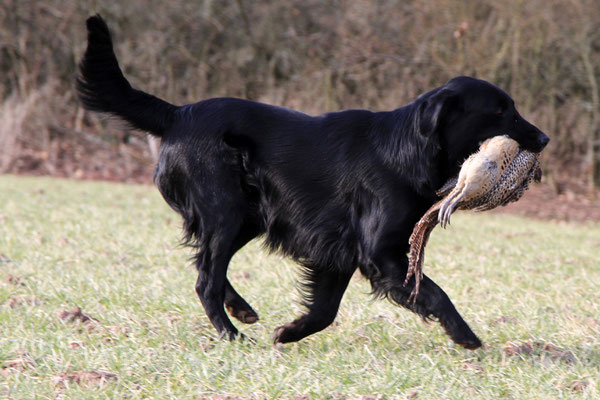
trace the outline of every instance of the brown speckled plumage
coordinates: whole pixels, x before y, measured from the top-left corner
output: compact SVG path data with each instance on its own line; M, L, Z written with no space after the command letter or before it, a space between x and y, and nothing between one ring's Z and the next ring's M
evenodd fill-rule
M449 223L451 214L455 209L483 211L518 200L535 177L538 181L541 176L539 166L539 153L533 153L520 149L517 143L506 136L498 136L488 140L481 145L479 151L470 156L464 163L458 176L448 181L437 193L442 199L433 205L416 224L410 239L409 266L405 282L406 285L411 277L415 275L415 286L411 294L412 301L416 299L423 274L422 269L424 258L424 250L431 232L439 221L444 228Z

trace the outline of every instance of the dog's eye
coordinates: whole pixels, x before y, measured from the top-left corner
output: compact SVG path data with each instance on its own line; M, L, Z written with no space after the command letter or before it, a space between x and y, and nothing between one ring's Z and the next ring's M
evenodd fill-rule
M502 115L504 113L505 109L502 107L498 107L494 112L495 115Z

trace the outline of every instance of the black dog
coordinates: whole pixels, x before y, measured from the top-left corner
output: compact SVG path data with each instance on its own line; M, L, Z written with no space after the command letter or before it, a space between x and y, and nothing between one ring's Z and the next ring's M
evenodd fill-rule
M482 344L461 317L443 290L425 275L416 303L407 301L415 279L404 286L407 264L408 239L416 222L437 199L434 191L459 172L460 165L486 138L506 133L530 151L540 152L550 139L519 115L510 96L492 84L469 77L454 78L444 85L422 95L410 104L389 112L347 110L314 117L293 110L235 98L217 98L179 107L132 88L119 68L107 25L98 15L87 20L88 46L80 66L77 88L82 102L89 109L112 114L162 139L160 156L154 179L167 203L183 217L187 241L196 251L195 261L199 273L196 290L210 320L221 335L233 338L239 333L227 316L224 305L234 317L246 323L256 322L258 315L234 289L226 276L230 258L251 239L263 234L270 248L291 256L304 267L307 312L299 318L275 330L275 341L285 343L299 340L328 326L336 316L342 296L356 268L371 282L374 294L386 297L426 318L437 318L452 340L469 349L477 348Z

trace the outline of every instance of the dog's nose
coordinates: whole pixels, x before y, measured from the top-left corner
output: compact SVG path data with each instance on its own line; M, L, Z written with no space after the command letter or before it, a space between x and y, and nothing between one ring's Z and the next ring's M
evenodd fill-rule
M546 134L542 133L540 133L538 138L538 142L540 145L542 150L547 145L550 140L550 139Z

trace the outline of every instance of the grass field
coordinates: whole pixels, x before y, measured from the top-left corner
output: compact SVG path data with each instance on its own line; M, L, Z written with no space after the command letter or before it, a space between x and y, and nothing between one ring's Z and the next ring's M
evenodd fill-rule
M250 244L233 259L229 274L234 285L260 314L261 320L250 327L235 323L257 343L218 341L194 292L195 272L189 261L189 250L178 246L180 221L151 186L0 176L0 398L18 399L47 398L85 399L89 398L332 399L416 398L421 399L600 399L600 226L539 222L506 215L456 213L448 230L435 229L428 249L425 271L445 289L485 346L472 352L453 345L437 324L426 325L413 314L384 301L371 301L368 282L356 275L345 297L335 325L297 344L272 346L271 331L298 314L297 269L292 261L264 252L259 242ZM71 312L79 306L84 314Z

